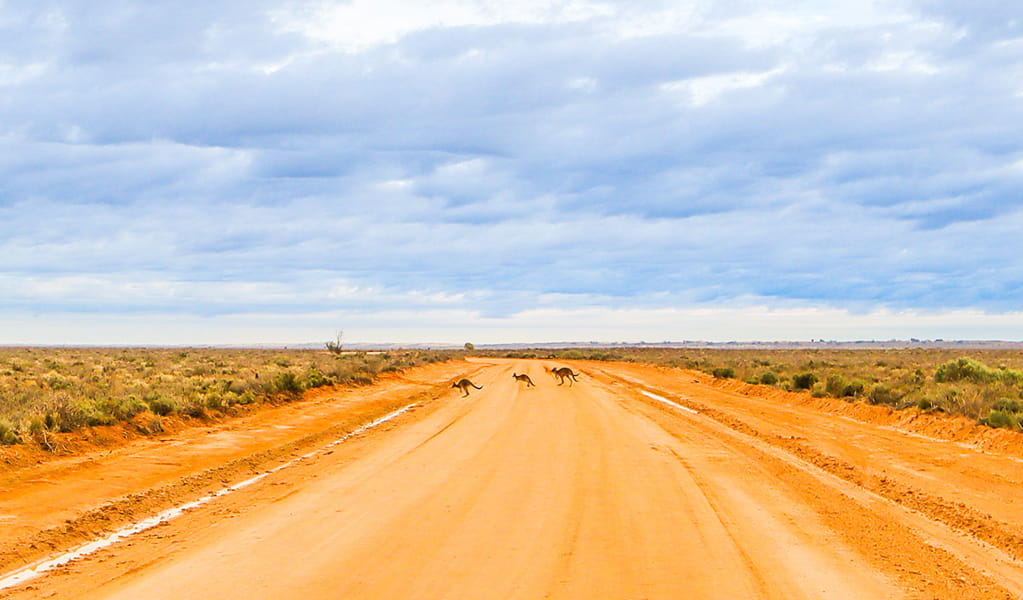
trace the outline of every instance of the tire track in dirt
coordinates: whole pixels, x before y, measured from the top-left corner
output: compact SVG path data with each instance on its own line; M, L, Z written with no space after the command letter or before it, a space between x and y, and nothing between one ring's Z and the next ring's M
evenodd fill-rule
M222 497L250 486L270 475L293 466L299 462L329 451L333 447L367 431L394 419L416 407L419 403L412 403L357 428L347 433L319 449L308 452L250 478L220 489L213 493L184 504L173 507L141 521L136 522L117 530L103 538L95 540L61 555L5 575L0 574L0 591L26 583L48 572L86 557L106 548L126 540L138 534L173 520L187 512L196 509Z
M396 408L411 404L420 405L418 411L448 392L449 382L427 386L419 385L421 391L355 410L342 421L333 425L326 424L320 430L297 439L177 479L166 484L109 500L96 508L87 510L59 525L41 530L28 537L6 539L0 542L0 574L10 573L47 560L57 555L89 544L157 514L217 493L244 480L264 474L300 457L305 452L351 433ZM89 461L90 466L99 461Z
M839 458L825 454L792 438L764 434L747 423L725 412L681 395L673 395L651 387L644 382L604 370L598 370L604 377L637 388L636 397L645 397L643 401L661 411L670 411L676 407L686 412L674 412L687 419L708 419L741 436L745 436L786 454L790 463L794 459L800 463L815 468L859 489L898 506L912 515L919 515L937 527L928 526L919 519L903 518L902 522L922 535L921 540L940 553L931 560L940 564L952 560L971 570L968 566L978 560L985 564L977 574L988 587L996 585L981 574L989 570L994 572L1013 597L1023 597L1023 564L1018 559L1022 539L1000 529L999 522L961 503L951 503L885 477L876 478L864 475L857 467ZM877 510L877 505L848 487L840 492L864 504L865 509ZM902 565L901 570L906 573L921 573L914 565ZM883 548L885 538L877 538L872 545ZM674 401L655 395L674 396Z
M922 513L962 533L971 535L1004 551L1016 560L1023 559L1023 536L1007 531L1008 524L960 502L951 502L884 476L878 477L862 473L856 466L838 457L826 454L800 441L800 438L765 434L743 421L723 411L681 396L672 403L694 414L703 414L737 431L757 438L784 449L803 460L839 477L897 503ZM605 372L607 376L616 377L623 381L644 385L627 378ZM673 395L662 391L665 396Z
M688 400L683 400L689 407L737 431L760 439L774 446L784 449L804 461L860 487L905 507L919 512L961 533L970 535L1004 551L1015 560L1023 557L1023 537L1006 531L1006 524L976 510L963 503L953 503L885 476L879 477L864 474L854 465L838 457L826 454L803 443L799 439L764 434L742 421L722 411Z

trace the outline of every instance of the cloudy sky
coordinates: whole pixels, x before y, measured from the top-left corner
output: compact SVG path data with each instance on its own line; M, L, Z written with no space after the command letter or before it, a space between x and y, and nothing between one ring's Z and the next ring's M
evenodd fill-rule
M0 343L194 344L326 341L341 329L347 341L446 342L881 339L1023 339L1023 8L1002 0L553 0L145 1L0 0Z

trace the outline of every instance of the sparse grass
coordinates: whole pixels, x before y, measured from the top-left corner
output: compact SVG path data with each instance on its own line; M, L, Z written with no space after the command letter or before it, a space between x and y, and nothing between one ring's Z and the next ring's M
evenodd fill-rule
M52 445L52 434L126 421L148 411L153 415L141 429L162 430L161 417L178 414L205 419L236 413L244 406L264 402L287 402L299 397L304 390L329 385L365 385L373 382L378 374L461 356L463 352L431 351L356 352L337 354L316 350L206 349L163 349L0 347L0 445L22 443L33 439L45 447Z

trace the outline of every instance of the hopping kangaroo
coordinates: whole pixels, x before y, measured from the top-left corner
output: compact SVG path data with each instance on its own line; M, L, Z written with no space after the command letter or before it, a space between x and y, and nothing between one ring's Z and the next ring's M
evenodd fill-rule
M477 389L483 389L482 386L477 386L468 379L467 378L463 378L453 384L452 387L461 389L464 393L463 392L463 397L468 396L470 386Z
M559 367L550 371L559 381L558 385L562 385L567 378L568 381L571 388L573 381L578 381L575 374L571 368L567 367Z
M518 381L522 381L526 382L529 386L536 386L531 379L527 374L519 374L513 373L513 378Z

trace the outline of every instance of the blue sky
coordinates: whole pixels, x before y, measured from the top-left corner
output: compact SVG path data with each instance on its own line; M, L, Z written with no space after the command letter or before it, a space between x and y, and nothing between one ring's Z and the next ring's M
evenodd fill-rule
M0 343L188 344L317 342L343 329L349 342L456 342L877 339L902 338L1023 340L1023 10L1010 2L789 0L411 2L406 0L165 2L160 0L0 2Z

